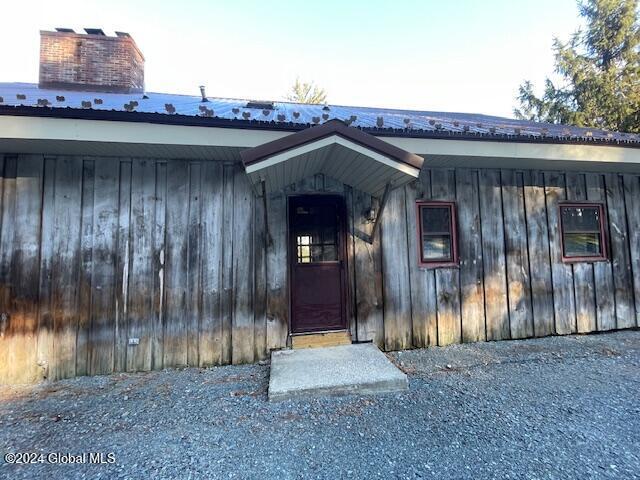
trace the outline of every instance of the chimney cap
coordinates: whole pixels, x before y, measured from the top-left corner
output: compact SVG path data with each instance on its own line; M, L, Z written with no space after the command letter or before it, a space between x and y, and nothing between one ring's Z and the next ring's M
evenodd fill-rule
M60 27L56 27L55 29L57 32L66 33L75 33L75 31L71 28Z
M99 28L84 28L84 29L87 34L96 35L106 36L103 30Z
M129 33L125 32L116 31L115 33L117 37L122 37L131 38L131 35Z

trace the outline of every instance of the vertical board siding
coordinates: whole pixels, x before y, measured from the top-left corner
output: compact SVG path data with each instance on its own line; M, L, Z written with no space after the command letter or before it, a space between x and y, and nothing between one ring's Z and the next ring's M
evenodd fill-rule
M500 171L494 170L481 170L479 177L479 186L483 252L485 307L487 340L497 340L510 338L509 310L507 288L505 246L504 234L505 230L502 211L502 196Z
M461 342L461 337L460 299L459 288L459 268L442 268L435 271L437 320L438 324L438 345L444 345ZM454 170L433 170L431 177L431 199L441 201L455 201L456 190Z
M555 316L555 329L557 334L567 334L576 332L576 315L572 266L563 262L562 243L559 213L559 203L566 200L566 185L565 174L558 172L545 172L544 176L549 232L550 252L552 263L552 282Z
M416 201L431 198L431 171L425 169L421 174L419 180L405 187L406 193L406 217L408 246L408 261L410 278L411 298L412 329L413 345L419 348L438 344L438 326L435 270L427 269L419 265L420 251L418 233L419 225L416 210Z
M530 270L531 275L530 286L535 336L545 336L555 333L555 316L551 275L551 260L549 246L549 227L547 219L543 173L536 171L525 172L524 197ZM558 228L557 224L552 228Z
M629 244L632 249L640 247L640 177L633 175L624 175L624 189L629 237ZM631 266L634 288L633 288L635 304L636 320L636 326L640 326L640 254L632 250L631 261Z
M609 230L611 241L611 254L613 270L616 328L628 328L636 325L636 318L630 249L626 210L622 176L615 174L605 174L605 180L608 212ZM639 248L635 244L634 249Z
M458 244L460 260L460 293L462 329L462 342L468 342L482 341L486 339L485 320L482 238L478 183L478 172L466 169L456 171L456 184L458 223Z
M382 246L383 283L384 299L384 339L385 348L389 350L397 350L410 348L412 331L411 320L411 296L409 279L408 252L407 238L405 188L399 188L391 191L384 211L381 218L380 231Z
M142 371L183 365L204 366L255 361L288 344L289 317L287 195L322 192L343 194L347 208L348 311L352 338L393 349L634 327L640 318L640 179L639 175L549 171L425 168L415 182L392 191L372 243L373 218L378 214L379 200L319 173L263 198L260 187L253 189L240 165L218 161L24 155L0 155L0 383L15 383L121 371ZM607 261L563 263L558 204L563 200L601 202L606 210ZM431 269L419 267L416 201L425 199L457 202L459 266Z
M533 316L531 304L529 262L524 201L524 182L522 173L504 169L501 173L502 179L502 189L507 275L507 288L509 307L510 329L511 338L525 338L533 336Z
M575 297L576 319L576 328L579 333L589 332L598 330L597 329L594 273L593 264L579 262L572 264ZM567 174L567 182L566 189L568 201L587 201L586 179L584 174L571 172Z
M597 262L593 264L594 274L594 285L596 308L596 330L601 331L611 330L615 328L615 306L613 277L612 264L609 260L605 262ZM586 174L587 196L587 200L604 204L606 214L606 194L603 175L594 173L590 174ZM610 254L610 239L608 223L605 223L605 237L607 245L604 246Z

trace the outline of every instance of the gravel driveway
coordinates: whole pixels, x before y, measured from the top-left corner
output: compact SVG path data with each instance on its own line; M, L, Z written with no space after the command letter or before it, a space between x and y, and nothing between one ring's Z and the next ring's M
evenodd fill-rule
M0 387L0 453L15 452L91 453L115 454L115 464L48 464L8 465L0 458L0 478L23 479L48 478L164 478L171 479L208 478L408 478L531 479L640 478L640 331L627 331L607 334L453 346L395 353L390 356L410 375L410 389L407 393L364 397L354 396L272 404L266 401L269 366L253 365L118 375L70 380L34 387Z

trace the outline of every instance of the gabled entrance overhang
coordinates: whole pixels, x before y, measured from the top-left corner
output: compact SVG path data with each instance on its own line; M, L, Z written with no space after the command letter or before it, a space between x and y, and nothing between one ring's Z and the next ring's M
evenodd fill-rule
M267 192L277 191L287 186L315 174L320 173L374 196L380 198L391 188L396 188L416 179L419 175L423 161L422 157L399 148L338 120L332 120L323 124L240 152L248 176L258 192L263 189Z

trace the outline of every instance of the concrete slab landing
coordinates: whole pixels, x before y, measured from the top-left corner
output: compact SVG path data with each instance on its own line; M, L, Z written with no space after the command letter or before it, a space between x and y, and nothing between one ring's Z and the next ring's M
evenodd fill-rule
M268 397L270 401L316 397L324 395L364 394L402 391L408 389L408 381L406 375L393 365L385 355L373 344L355 344L311 349L277 351L272 353Z

